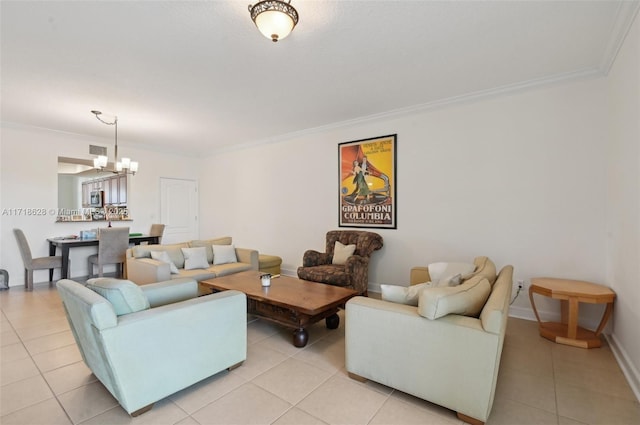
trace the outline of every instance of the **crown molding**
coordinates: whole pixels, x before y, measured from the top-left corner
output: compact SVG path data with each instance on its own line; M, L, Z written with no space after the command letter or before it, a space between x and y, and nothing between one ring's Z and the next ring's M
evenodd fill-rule
M402 117L437 109L474 102L491 98L519 93L533 89L546 87L569 82L602 77L606 75L598 68L591 68L578 71L559 74L551 76L517 83L438 100L370 115L342 121L267 138L208 151L211 156L222 153L248 149L258 146L282 142L315 134L340 129L344 129L379 121Z
M73 142L106 144L108 147L114 145L114 138L72 132L27 124L8 121L0 121L0 128L5 128L21 130L35 131L45 133L53 133L66 136ZM126 148L130 148L150 151L167 154L179 155L184 157L199 158L203 155L199 152L194 153L181 150L179 146L172 148L160 147L153 145L142 143L131 142L127 139L119 138L120 146L121 149L124 141Z
M640 1L628 1L619 4L613 29L600 65L600 70L604 75L608 75L623 44L632 26L640 11Z

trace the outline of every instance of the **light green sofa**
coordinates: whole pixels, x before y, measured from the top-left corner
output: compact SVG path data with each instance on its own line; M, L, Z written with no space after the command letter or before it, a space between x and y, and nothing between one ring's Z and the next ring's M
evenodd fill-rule
M120 281L107 288L92 289L74 281L64 279L57 282L57 287L67 315L72 332L86 365L131 416L136 416L150 409L155 402L217 373L241 364L246 358L246 295L237 291L227 291L197 298L198 284L194 279L180 279L141 286L117 279L97 279L93 281ZM122 309L129 309L134 312L123 312Z
M512 286L513 266L505 266L496 277L495 265L483 256L475 260L486 259L487 265L491 266L486 277L492 285L488 297L477 318L458 314L448 314L433 320L423 317L426 305L421 293L418 307L369 298L355 297L346 303L346 369L351 377L358 380L371 380L456 411L460 419L473 423L484 423L491 413L506 327ZM425 267L412 269L412 283L430 280ZM440 291L453 291L453 288L435 288ZM476 277L471 279L480 280L484 277Z
M257 250L236 247L235 252L238 261L234 263L220 264L214 265L214 258L212 245L232 245L232 237L222 237L206 240L194 240L187 242L163 245L139 245L129 248L126 252L127 278L139 285L187 277L199 281L249 270L259 270L259 254ZM194 248L203 246L206 250L208 268L185 270L185 258L181 248ZM151 258L151 251L166 251L178 270L177 274L171 273L169 264Z

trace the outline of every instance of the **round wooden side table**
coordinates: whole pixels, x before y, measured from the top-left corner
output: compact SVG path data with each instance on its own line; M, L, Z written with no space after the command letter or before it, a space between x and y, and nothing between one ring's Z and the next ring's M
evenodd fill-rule
M542 277L540 278L532 278L529 290L529 298L536 317L539 323L539 331L541 336L554 342L584 348L595 348L601 346L600 335L612 313L615 294L611 289L605 286L593 283L575 280ZM595 304L606 304L606 308L597 330L593 331L578 326L578 314L580 302ZM561 323L541 321L534 302L533 294L538 294L560 300L561 304Z

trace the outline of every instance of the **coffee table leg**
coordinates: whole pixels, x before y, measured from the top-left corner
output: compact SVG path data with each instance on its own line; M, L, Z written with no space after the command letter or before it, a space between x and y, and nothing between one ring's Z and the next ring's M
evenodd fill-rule
M339 327L340 319L338 315L336 314L332 314L334 315L329 316L325 319L326 323L326 327L329 329L336 329Z
M299 348L306 346L306 345L308 341L308 332L303 328L299 328L293 332L293 345Z

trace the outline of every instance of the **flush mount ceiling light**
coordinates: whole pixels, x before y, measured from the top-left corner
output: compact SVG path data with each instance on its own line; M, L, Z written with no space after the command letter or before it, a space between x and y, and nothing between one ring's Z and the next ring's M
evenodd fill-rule
M117 138L118 134L117 127L118 119L115 115L112 119L107 121L101 118L102 111L92 110L91 113L93 113L99 121L107 125L113 125L115 128L115 140L114 159L115 169L111 170L107 170L108 156L101 155L94 159L94 168L104 171L110 171L116 174L130 174L134 175L138 170L138 162L129 160L131 158L124 158L120 161L118 161L118 140Z
M298 22L298 14L295 8L290 5L290 0L287 2L276 0L265 0L253 5L248 6L251 17L260 32L266 37L276 42L288 36Z

